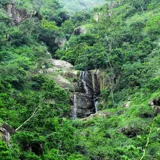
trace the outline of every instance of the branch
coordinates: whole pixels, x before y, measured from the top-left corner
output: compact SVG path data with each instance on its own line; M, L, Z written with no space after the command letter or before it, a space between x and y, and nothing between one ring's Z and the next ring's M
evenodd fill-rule
M30 117L24 122L22 123L24 124L22 124L15 130L16 132L22 127L29 121L32 119L30 118L32 118L38 113L40 106L38 106L34 111Z
M146 141L145 147L143 151L143 154L140 160L143 160L146 155L146 151L150 141L150 137L152 132L152 130L154 126L154 121L156 117L155 117L152 122L149 133L147 139L147 143Z

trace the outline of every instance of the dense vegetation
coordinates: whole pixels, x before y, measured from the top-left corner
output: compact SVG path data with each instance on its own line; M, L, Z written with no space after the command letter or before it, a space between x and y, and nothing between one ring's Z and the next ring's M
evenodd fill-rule
M154 99L160 98L160 51L159 53L160 45L160 4L159 0L119 0L111 1L107 0L105 5L95 8L89 12L78 12L71 16L56 0L17 0L17 6L20 10L26 8L28 13L32 13L32 10L36 10L43 17L39 18L35 16L28 18L17 25L13 25L11 20L4 9L4 5L10 1L0 0L0 105L0 124L7 123L15 129L22 125L11 138L11 142L9 148L4 142L0 140L0 159L3 160L55 160L128 160L133 159L156 160L160 159L159 147L160 131L160 115L154 111L148 103ZM39 71L44 66L48 67L47 59L52 57L66 60L72 63L78 70L99 69L104 70L107 84L103 89L100 96L100 103L99 107L103 114L108 114L108 117L99 116L90 118L86 121L78 120L70 120L69 92L61 88L48 76L44 74L40 74ZM75 32L79 28L83 28L85 33ZM65 45L61 48L60 41L62 40L66 41ZM126 108L124 104L130 101L130 106ZM33 117L29 122L24 123L29 117ZM156 103L158 108L160 103ZM51 55L47 54L49 50Z

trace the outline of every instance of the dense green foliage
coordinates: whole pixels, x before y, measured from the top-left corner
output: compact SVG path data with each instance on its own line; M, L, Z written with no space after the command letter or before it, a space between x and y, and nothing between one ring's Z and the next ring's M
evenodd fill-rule
M3 6L10 1L0 0L0 105L0 124L7 123L15 129L20 127L14 135L12 135L10 146L7 146L4 142L0 140L0 159L5 160L16 160L20 159L25 160L126 160L135 159L156 160L160 159L159 149L160 129L160 115L157 115L148 103L152 100L160 97L160 44L160 29L160 4L159 0L119 0L111 1L107 0L104 6L95 8L89 12L78 12L71 16L65 9L74 10L70 7L72 6L77 10L73 3L68 4L63 8L57 0L17 0L17 7L20 9L26 9L30 15L34 9L42 16L40 19L36 16L26 19L17 25L13 25ZM107 83L101 92L99 108L101 108L100 114L85 121L79 120L70 120L70 115L69 92L59 87L49 75L39 73L43 67L49 68L47 60L53 57L66 60L72 63L76 69L82 70L95 69L102 69L106 75L104 79ZM75 32L78 28L82 28L85 32L79 33ZM67 42L61 47L60 41L65 40ZM127 107L124 104L129 101L131 106ZM81 1L75 1L75 6L76 4ZM49 49L51 55L47 54Z
M107 70L108 74L107 76L112 75L115 79L112 85L114 86L114 92L119 96L119 92L125 89L124 97L114 97L118 102L127 96L135 92L132 88L138 89L144 87L155 91L158 87L159 83L158 84L154 84L154 88L148 88L152 80L158 78L159 68L158 63L159 65L159 33L158 29L159 25L159 6L157 1L148 1L148 5L145 12L136 7L134 3L132 4L130 0L128 3L124 2L118 3L113 8L109 10L109 6L95 9L93 12L94 15L99 14L99 20L98 22L94 20L94 17L92 17L87 20L87 18L79 24L87 30L87 34L72 35L67 44L61 49L57 51L57 57L64 59L74 64L77 69L93 69L102 68ZM153 6L157 3L157 7ZM147 2L146 4L142 7L146 7ZM110 16L108 15L113 14Z

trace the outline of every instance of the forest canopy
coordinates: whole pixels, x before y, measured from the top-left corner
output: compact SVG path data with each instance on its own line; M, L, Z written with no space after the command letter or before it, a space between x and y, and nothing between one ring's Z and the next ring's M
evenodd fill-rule
M160 117L159 113L160 107L160 38L160 0L105 0L107 1L99 0L90 1L78 0L19 0L15 1L5 0L0 0L0 160L99 160L121 160L138 159L143 160L160 159L159 147ZM104 77L101 92L98 96L98 106L99 111L95 114L83 119L71 120L71 108L74 98L71 94L76 91L71 91L60 86L55 79L62 76L61 70L58 70L59 76L54 73L50 74L45 73L51 68L53 72L54 70L53 64L49 63L53 59L64 60L70 63L72 69L79 73L82 71L93 71L100 72L100 77ZM4 133L3 127L5 123L15 130L7 144L3 137ZM78 78L71 77L69 83L75 84Z

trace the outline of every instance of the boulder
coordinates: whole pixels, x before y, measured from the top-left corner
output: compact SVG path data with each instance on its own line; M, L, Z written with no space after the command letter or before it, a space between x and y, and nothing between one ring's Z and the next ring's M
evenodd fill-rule
M65 89L69 89L71 92L75 90L74 84L73 81L78 78L78 73L79 71L73 69L73 65L68 62L61 60L49 59L49 63L53 65L53 67L51 68L45 69L44 73L46 73L50 75L56 82L59 86Z
M152 100L148 103L150 106L160 106L160 97L159 97L157 98L156 98Z
M12 127L5 123L4 123L2 127L7 130L10 134L11 135L15 133L16 132Z
M50 61L52 65L53 64L54 67L64 69L73 69L73 65L70 63L66 61L60 60L51 59Z
M157 115L160 114L160 97L158 97L154 99L149 102L148 101L148 106L149 104L152 108L153 109L155 110L155 114Z
M10 141L10 134L5 128L1 127L0 128L0 138L5 142L6 142L7 145L9 145Z
M7 145L11 144L10 143L10 139L11 135L15 133L15 130L7 124L3 124L0 128L0 139L1 139L5 142L6 142Z

